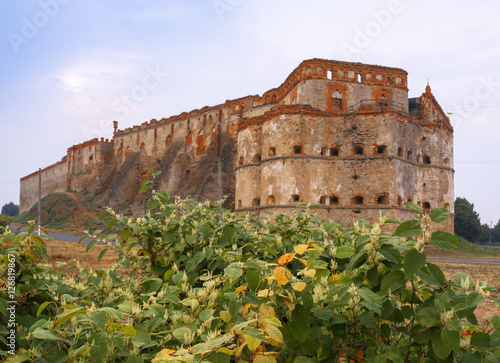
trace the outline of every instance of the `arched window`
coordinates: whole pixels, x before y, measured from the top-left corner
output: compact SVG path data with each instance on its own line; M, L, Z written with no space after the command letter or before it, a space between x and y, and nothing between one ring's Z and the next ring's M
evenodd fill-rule
M431 159L429 155L424 155L423 158L423 164L431 164Z
M253 163L260 163L261 161L261 154L255 154L253 158Z
M255 207L260 206L260 198L254 198L252 201L252 206Z
M398 157L403 157L403 149L402 147L398 147L397 154Z
M354 155L363 155L364 153L364 149L362 145L357 145L355 146L354 147Z
M300 145L294 145L293 148L293 153L296 154L301 154L302 152L302 146Z
M320 199L320 204L324 204L322 205L326 204L327 197L325 196L321 196Z
M378 106L380 107L384 107L388 106L388 101L387 97L383 94L379 97L378 102Z
M330 156L339 156L339 148L337 147L332 147L334 148L330 148Z
M335 195L331 196L330 197L329 199L330 205L339 205L339 197Z
M352 204L357 205L363 205L364 201L364 198L361 196L354 196L352 200Z
M337 89L333 92L332 97L332 104L335 106L340 108L340 107L342 103L342 93Z
M275 203L275 199L274 195L269 195L267 198L267 204L270 205L274 205Z
M268 156L271 157L275 156L276 154L276 148L274 147L270 147L268 152Z
M387 146L385 145L379 145L377 148L377 154L382 155L382 154L386 154L387 148Z
M327 71L327 79L330 79L331 81L332 77L332 71L333 70L329 69Z
M142 156L146 155L146 146L144 142L141 144L140 151L140 155Z
M377 198L377 204L380 205L387 205L389 201L388 200L388 195L386 193L379 195Z
M297 203L300 202L301 199L299 194L296 194L292 195L292 201L293 203Z

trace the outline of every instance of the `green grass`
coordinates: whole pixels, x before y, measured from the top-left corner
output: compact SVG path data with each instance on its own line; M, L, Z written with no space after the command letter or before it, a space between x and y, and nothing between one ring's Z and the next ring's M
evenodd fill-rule
M468 241L464 238L460 236L456 236L459 240L460 246L458 250L463 253L479 256L500 256L500 249L494 248L486 248L480 245L472 243Z

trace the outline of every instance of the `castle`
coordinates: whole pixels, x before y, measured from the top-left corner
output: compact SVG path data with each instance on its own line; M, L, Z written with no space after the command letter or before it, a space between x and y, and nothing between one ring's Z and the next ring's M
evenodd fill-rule
M403 203L411 200L426 209L442 207L454 212L453 130L448 118L434 97L428 84L420 98L408 98L407 71L397 68L319 59L304 60L279 87L260 95L249 96L159 120L154 120L120 131L115 120L113 139L94 139L69 148L65 159L42 170L42 195L58 192L87 190L100 197L101 202L118 205L117 198L134 206L137 213L143 211L143 201L137 193L140 181L146 177L148 168L163 171L154 187L176 195L215 200L218 194L217 157L223 157L222 188L236 211L251 211L261 214L271 211L289 214L300 202L313 205L319 217L339 221L349 226L357 219L378 220L380 211L387 212L390 218L405 220L414 216ZM28 210L38 199L38 171L21 179L20 211ZM443 228L453 233L453 218Z

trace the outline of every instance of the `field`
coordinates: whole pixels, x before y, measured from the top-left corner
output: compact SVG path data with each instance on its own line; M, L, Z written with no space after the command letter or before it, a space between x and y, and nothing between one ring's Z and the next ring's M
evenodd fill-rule
M87 254L85 251L87 245L71 242L54 240L47 243L50 256L49 262L55 265L58 262L67 262L73 259L80 260L80 266L87 268L109 267L117 257L117 253L111 250L107 252L99 264L97 261L99 254L105 246L99 245L95 245ZM448 279L452 279L455 274L460 272L469 274L475 280L488 281L489 284L500 290L500 264L474 263L436 261L434 263L441 267ZM441 258L454 258L500 260L499 251L493 251L473 246L467 246L468 250L462 249L458 251L452 251L448 252L431 250L430 255ZM496 307L492 300L487 300L481 304L479 309L476 314L481 322L493 315L500 315L500 307ZM77 272L75 270L71 270L69 274Z

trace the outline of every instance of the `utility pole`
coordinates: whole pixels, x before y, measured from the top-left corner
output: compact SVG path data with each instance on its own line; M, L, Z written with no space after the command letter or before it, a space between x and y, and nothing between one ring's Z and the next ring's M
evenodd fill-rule
M491 245L491 234L493 226L493 221L490 222L489 238L489 243L487 244Z
M222 149L221 128L222 114L222 110L219 111L218 134L217 132L218 144L217 152L218 158L218 201L222 200L222 152L221 147ZM222 219L222 205L219 205L219 219Z
M39 172L38 199L38 236L41 236L41 168L39 168Z

